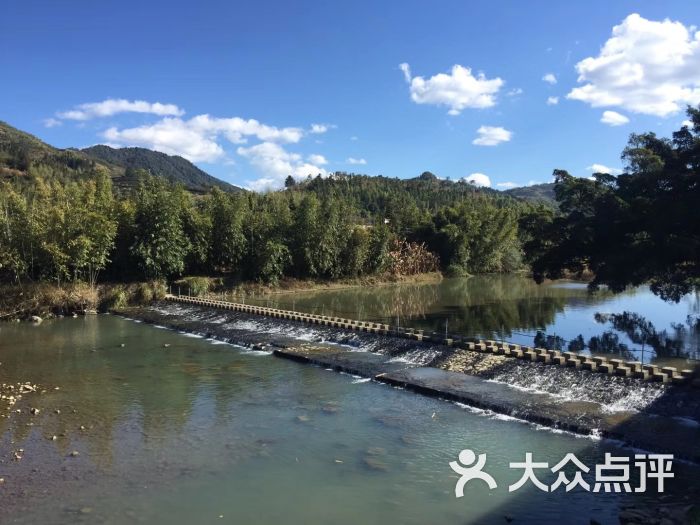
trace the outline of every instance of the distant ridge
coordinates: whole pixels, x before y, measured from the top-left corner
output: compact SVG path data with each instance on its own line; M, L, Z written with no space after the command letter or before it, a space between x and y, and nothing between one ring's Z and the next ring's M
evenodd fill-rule
M556 202L554 191L554 183L543 183L527 186L518 187L503 191L506 194L516 198L536 202L545 202L553 204Z
M139 147L115 148L104 145L98 145L79 150L90 157L131 170L141 169L149 172L155 176L163 177L174 183L181 183L189 189L196 191L206 191L212 188L217 187L226 191L243 191L242 189L225 182L210 175L182 157L167 154Z
M85 177L100 173L108 174L117 186L126 187L134 186L136 179L136 170L145 170L154 175L182 184L189 190L195 192L205 192L215 187L228 191L246 191L210 175L183 158L141 148L129 148L117 149L106 146L95 146L81 150L72 148L64 149L55 148L30 134L15 128L0 120L0 178L19 178L26 177L31 167L49 166L56 177L67 178Z

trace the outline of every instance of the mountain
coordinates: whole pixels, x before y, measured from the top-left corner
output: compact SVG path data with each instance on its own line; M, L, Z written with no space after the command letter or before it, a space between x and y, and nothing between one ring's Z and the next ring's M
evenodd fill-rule
M536 202L544 202L552 204L556 204L554 192L554 183L543 183L533 185L514 188L504 191L503 193L519 199Z
M172 156L141 148L116 149L105 146L96 146L82 150L74 149L58 149L29 134L0 121L0 179L7 178L20 179L27 176L30 170L46 175L67 179L93 176L97 173L106 173L112 178L117 187L132 187L136 181L136 170L143 169L153 174L184 185L189 190L195 192L205 192L214 187L218 187L226 191L244 191L204 172L182 157Z
M179 156L173 156L143 148L133 147L116 149L102 144L80 150L80 151L92 158L125 168L127 171L140 169L148 171L153 175L163 177L175 183L181 183L189 189L195 191L206 191L214 187L227 191L242 191L241 188L236 187L212 176L197 167L189 161Z

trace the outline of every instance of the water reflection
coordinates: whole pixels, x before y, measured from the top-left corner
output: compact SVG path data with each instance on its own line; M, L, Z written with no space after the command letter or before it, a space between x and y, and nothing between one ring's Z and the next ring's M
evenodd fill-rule
M478 276L462 279L445 279L438 283L406 284L303 293L271 295L249 299L253 303L324 314L333 314L359 319L374 320L442 332L446 331L472 337L505 339L523 344L533 344L539 331L544 339L565 349L572 343L576 346L580 334L586 348L591 338L619 339L616 353L637 359L644 350L646 362L652 357L698 358L699 339L696 321L692 329L679 330L678 326L690 316L696 319L700 306L698 296L687 296L680 304L664 303L644 287L629 290L619 295L613 295L603 290L593 294L589 293L584 283L570 282L557 282L538 285L527 277L508 275ZM606 327L596 322L596 314L621 313L626 310L642 315L657 326L660 334L662 329L669 329L664 339L669 345L655 347L632 337L623 326L615 327L617 334L605 336Z

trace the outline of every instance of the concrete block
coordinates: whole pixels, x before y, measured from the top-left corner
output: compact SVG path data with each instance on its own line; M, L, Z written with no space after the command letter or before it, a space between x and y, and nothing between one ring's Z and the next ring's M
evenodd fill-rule
M575 358L568 358L566 361L566 366L569 367L576 368L580 368L582 364L580 360L574 357Z
M672 377L676 375L679 375L676 367L663 367L662 366L661 371L666 374L670 377Z
M623 365L620 365L616 367L615 371L615 375L623 377L627 377L631 375L632 374L632 370L628 367Z
M655 382L658 382L665 383L669 382L669 377L667 374L660 372L655 372L651 374L651 380Z
M633 372L632 377L639 379L645 380L649 379L650 373L646 370L642 369Z
M614 373L615 368L613 364L612 364L608 362L597 365L597 371L604 373L610 374Z
M585 370L592 371L596 371L598 366L594 361L590 360L585 361L581 363L581 368Z
M593 358L592 356L592 361L596 363L598 365L607 364L608 362L606 357L594 356Z
M537 362L541 362L547 364L551 363L552 356L548 353L545 353L537 355L536 360Z

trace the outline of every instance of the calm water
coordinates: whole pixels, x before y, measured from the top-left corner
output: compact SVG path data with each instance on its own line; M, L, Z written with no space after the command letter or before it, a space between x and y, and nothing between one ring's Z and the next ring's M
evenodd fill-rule
M249 299L248 302L317 313L332 314L365 320L373 320L431 330L453 332L467 336L500 339L532 346L537 330L563 338L567 342L581 334L587 343L592 336L598 336L610 329L629 347L635 359L668 362L681 366L687 358L700 359L700 340L698 333L687 329L686 318L700 316L700 297L687 295L680 303L667 303L652 294L646 286L617 295L604 292L589 294L584 283L562 281L538 285L528 278L520 276L476 276L462 279L445 279L438 283L390 285L308 293L280 294ZM624 333L616 331L608 324L598 323L595 318L596 313L621 313L625 311L637 313L652 323L658 332L666 331L668 335L681 341L680 351L657 356L647 345L642 356L642 346L631 341ZM679 335L672 325L680 323L686 327L685 331Z
M0 503L0 523L292 523L379 524L504 523L505 514L522 523L557 523L565 513L573 523L617 523L617 507L634 501L626 494L595 494L579 490L546 494L529 486L511 494L506 487L520 478L521 471L508 469L509 461L523 461L525 452L533 452L536 460L556 464L568 451L593 468L607 450L628 457L634 453L607 442L579 438L469 411L463 407L318 368L110 316L48 321L38 326L0 323L0 382L30 381L39 384L46 392L27 398L28 405L41 409L38 415L23 413L0 419ZM468 483L464 499L454 498L455 476L448 465L464 447L487 454L486 470L495 477L500 487L490 492L478 482ZM676 478L666 482L672 500L683 499L689 486L700 482L697 468L674 463ZM12 452L24 448L22 461L11 461ZM552 483L553 474L541 478Z

